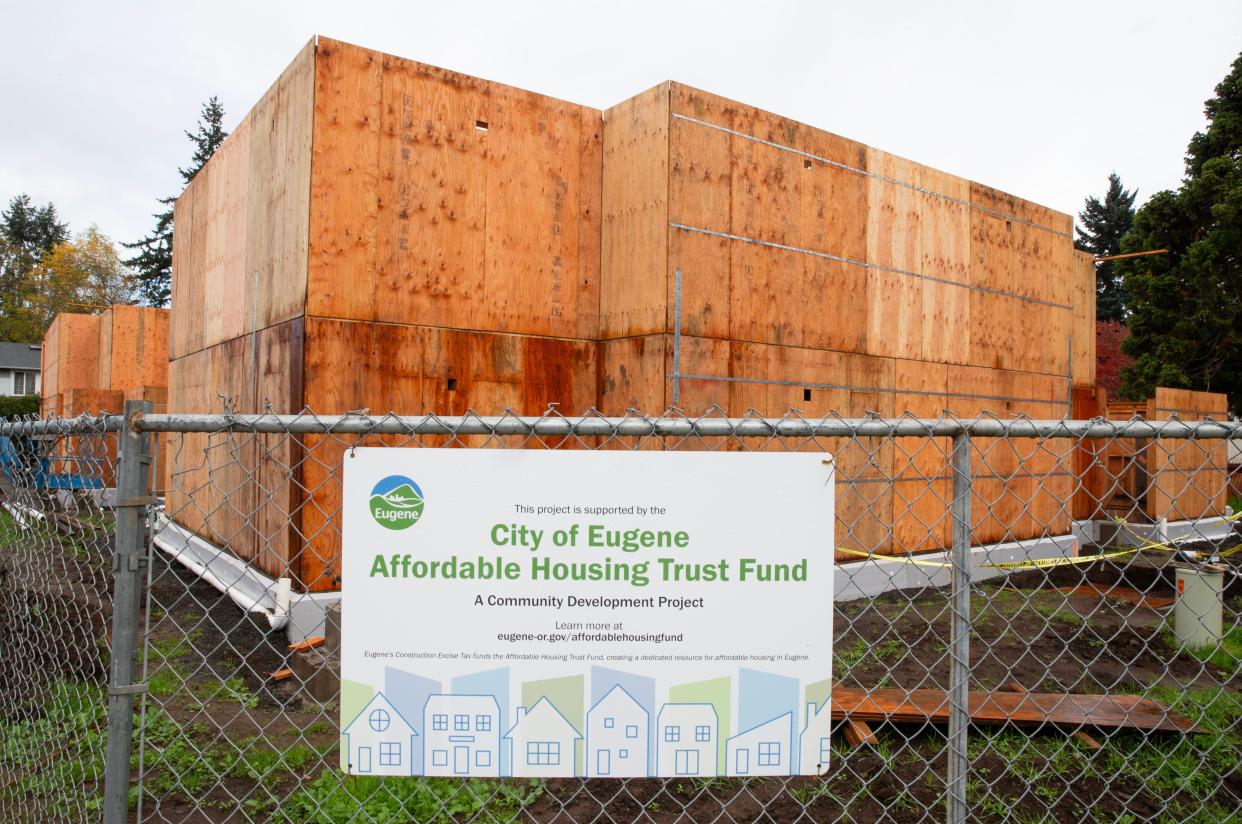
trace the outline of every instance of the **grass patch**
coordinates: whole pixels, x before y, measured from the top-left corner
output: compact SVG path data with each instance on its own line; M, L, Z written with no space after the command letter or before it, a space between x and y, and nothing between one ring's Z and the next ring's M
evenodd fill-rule
M1188 653L1200 661L1214 665L1232 673L1242 666L1242 626L1237 626L1224 633L1220 643L1214 646L1194 647L1184 647L1177 640L1169 623L1162 632L1161 637L1166 646L1172 650Z
M286 801L282 809L293 821L321 824L367 820L387 822L412 821L431 823L462 820L515 821L525 807L537 800L543 793L543 784L539 780L505 779L389 778L346 776L334 769L323 772Z
M18 776L13 789L32 800L39 799L59 813L74 810L84 813L98 813L102 805L102 782L106 744L106 707L103 687L75 682L54 683L36 718L0 725L0 762L13 769Z
M203 701L211 700L235 702L245 709L255 709L258 705L258 695L250 690L242 676L234 675L222 681L205 681L194 684L192 688L193 695Z

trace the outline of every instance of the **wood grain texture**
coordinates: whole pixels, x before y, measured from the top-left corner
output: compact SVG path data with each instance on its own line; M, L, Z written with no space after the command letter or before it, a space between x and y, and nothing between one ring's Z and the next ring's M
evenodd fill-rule
M315 45L308 42L247 117L251 124L247 203L245 291L242 326L245 331L268 327L298 317L305 311L309 246L312 135L315 69Z
M1071 275L1073 314L1073 352L1072 373L1075 386L1094 387L1096 374L1096 274L1094 260L1090 253L1075 250L1072 254L1072 271Z
M1155 700L1131 695L1095 695L1056 693L971 691L968 695L968 707L972 723L985 725L1050 726L1072 729L1085 726L1107 729L1133 729L1192 734L1204 731L1191 721ZM831 698L834 720L851 719L868 722L911 723L947 723L949 714L949 696L944 690L890 688L868 689L847 688L834 685Z
M600 290L600 338L609 339L666 331L669 218L669 84L661 84L603 112L602 210Z
M117 389L125 392L144 387L158 387L166 390L168 383L169 325L170 311L162 308L115 305L98 315L99 388Z
M44 338L40 355L42 370L42 394L47 395L64 395L74 389L102 389L100 381L100 357L99 353L100 319L98 315L71 313L60 313L53 320Z
M306 314L329 317L365 317L373 313L375 307L377 242L379 214L379 163L382 96L381 77L383 57L380 53L321 38L316 53Z
M1228 459L1226 442L1218 440L1156 439L1151 440L1146 452L1149 481L1147 492L1147 513L1153 519L1167 518L1171 521L1223 515L1226 503L1228 484ZM1216 420L1226 420L1228 413L1228 397L1223 394L1164 388L1157 388L1154 399L1150 402L1149 418L1158 421L1177 418L1187 422L1210 417Z

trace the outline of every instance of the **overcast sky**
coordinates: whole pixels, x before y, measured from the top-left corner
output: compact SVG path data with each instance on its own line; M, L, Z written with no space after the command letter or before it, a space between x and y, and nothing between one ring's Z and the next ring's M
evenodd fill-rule
M191 149L182 131L194 125L201 102L215 93L226 107L228 128L234 126L301 47L316 33L592 106L605 108L666 79L679 80L1075 214L1087 193L1101 193L1113 169L1144 198L1178 184L1186 142L1203 124L1202 106L1242 48L1242 1L1224 2L846 2L516 2L214 2L0 2L0 201L26 191L38 202L53 201L75 231L94 223L119 242L146 234L157 197L176 193Z

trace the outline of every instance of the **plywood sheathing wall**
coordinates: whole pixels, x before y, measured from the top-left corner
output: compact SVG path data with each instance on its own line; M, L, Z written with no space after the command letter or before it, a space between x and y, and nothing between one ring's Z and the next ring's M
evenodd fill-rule
M357 409L500 414L509 408L536 415L555 402L577 411L596 403L594 340L597 336L601 112L322 38L302 53L187 188L177 205L176 267L172 403L179 409L218 409L226 396L236 409L337 413ZM177 458L170 510L182 511L181 522L222 541L272 574L290 574L312 589L335 589L339 548L339 484L344 441L309 437L231 451L221 437L192 436ZM295 320L301 324L296 345L264 348L265 335ZM263 133L294 136L266 141L289 149L276 155L259 150ZM256 245L267 234L285 238L278 255ZM225 501L206 500L208 486L233 490ZM271 208L271 200L299 204L299 210ZM253 484L267 471L274 483ZM215 279L215 293L201 285Z
M185 189L175 205L171 358L176 359L200 350L299 317L304 313L307 266L314 65L314 45L308 43Z
M605 111L604 219L601 297L600 404L607 414L677 405L696 413L714 403L731 414L779 415L794 407L808 414L938 414L1061 417L1069 413L1074 290L1069 217L817 129L670 82ZM947 443L903 440L884 448L863 442L836 445L859 456L840 461L839 533L868 551L909 551L943 546L948 527ZM1062 530L1069 518L1060 498L1073 486L1066 442L1006 449L981 439L975 512L977 538L989 541Z
M822 131L674 83L665 83L604 113L322 38L302 52L177 202L174 337L174 403L181 409L218 408L222 394L249 409L426 412L541 412L548 402L577 413L596 403L607 411L718 408L727 412L877 414L1065 416L1069 408L1074 321L1068 217ZM270 462L280 494L240 490L198 516L204 527L232 540L270 572L291 571L313 589L334 586L341 441L287 439L288 453L238 450L232 467L211 462L229 449L206 438L180 470L183 489L205 489L213 474L254 480ZM841 521L856 545L878 552L942 547L947 530L947 443L808 444L838 452ZM1054 486L1070 478L1055 444L1032 455L981 441L977 537L982 540L1065 530ZM301 319L299 343L270 347L264 333ZM224 383L199 386L203 373Z
M585 107L321 38L316 57L308 316L594 340L598 325L600 112Z
M71 390L100 388L99 356L98 347L100 316L74 313L60 313L53 320L45 334L41 353L42 389L45 398L60 396Z
M1228 466L1227 443L1222 440L1194 440L1152 439L1147 450L1149 485L1147 492L1148 515L1154 519L1167 518L1171 521L1224 515L1227 496ZM1177 418L1190 421L1211 417L1216 420L1226 420L1228 415L1228 398L1223 394L1164 388L1157 388L1154 399L1149 401L1149 420L1161 421Z

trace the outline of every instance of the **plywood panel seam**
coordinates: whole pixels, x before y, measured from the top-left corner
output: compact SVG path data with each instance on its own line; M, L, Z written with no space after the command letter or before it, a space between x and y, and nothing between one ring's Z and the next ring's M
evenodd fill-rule
M1054 228L1023 219L1017 216L979 205L944 193L938 192L910 183L855 167L789 146L677 112L672 112L671 117L689 122L697 125L717 130L776 149L793 153L803 157L832 167L851 172L889 184L903 187L970 208L995 217L1045 231L1060 237L1071 238L1069 234Z
M789 245L712 229L684 224L670 221L669 225L671 229L708 235L733 241L757 245L780 250L804 254L837 262L929 281L963 289L1004 297L1027 303L1037 304L1072 313L1073 306L974 284L958 282L948 278L878 264L868 261L838 255L825 251Z

